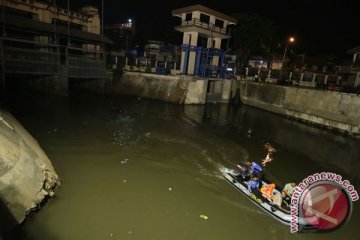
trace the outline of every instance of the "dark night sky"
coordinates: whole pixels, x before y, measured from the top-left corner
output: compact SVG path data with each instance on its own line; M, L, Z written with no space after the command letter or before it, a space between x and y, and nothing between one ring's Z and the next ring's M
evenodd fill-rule
M162 40L172 43L179 44L182 39L180 34L176 33L173 29L177 22L175 18L171 16L171 10L174 9L191 5L198 3L230 15L236 13L260 14L263 18L273 21L279 28L279 38L285 40L290 35L296 36L296 48L299 53L304 53L309 56L322 56L331 54L340 55L345 55L347 50L360 45L360 17L357 5L357 0L329 0L325 1L309 0L290 0L286 1L282 0L273 1L265 0L242 1L238 0L201 0L197 1L189 0L178 1L164 0L143 1L135 0L124 1L108 0L104 0L104 12L105 24L123 22L130 17L136 20L136 34L143 42L147 40ZM75 10L80 6L84 4L90 4L101 7L101 0L82 0L70 1L71 8ZM58 4L62 5L66 4L66 0L57 0Z

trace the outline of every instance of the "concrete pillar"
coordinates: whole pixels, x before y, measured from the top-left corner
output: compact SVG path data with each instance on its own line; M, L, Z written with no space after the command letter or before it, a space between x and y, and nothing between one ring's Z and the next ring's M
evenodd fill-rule
M354 86L355 87L359 86L360 84L360 72L357 72L355 79Z
M196 57L196 53L192 51L189 53L188 70L188 74L194 74L195 61ZM190 45L193 46L197 46L198 36L198 32L191 32L190 35L191 33Z
M230 96L232 85L232 81L234 80L226 80L228 79L224 80L223 78L222 82L222 86L221 101L223 102L227 102L225 103L229 102L230 98Z
M221 38L214 38L215 44L213 47L217 49L220 49L221 47ZM213 66L219 66L219 58L218 56L214 56L212 62Z

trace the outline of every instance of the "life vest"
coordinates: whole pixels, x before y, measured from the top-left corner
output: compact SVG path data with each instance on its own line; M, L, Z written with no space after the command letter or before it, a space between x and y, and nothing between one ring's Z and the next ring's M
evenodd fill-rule
M270 184L269 184L265 186L260 189L261 192L264 197L269 199L272 200L274 199L274 196L272 194L273 189L274 191L275 185L276 184L272 183Z

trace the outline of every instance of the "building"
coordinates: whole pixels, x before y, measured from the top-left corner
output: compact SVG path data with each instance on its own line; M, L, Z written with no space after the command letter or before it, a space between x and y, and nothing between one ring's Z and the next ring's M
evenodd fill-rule
M356 47L347 51L347 54L352 55L352 60L350 66L347 67L347 71L348 73L353 75L354 77L354 87L356 87L360 86L360 46Z
M54 1L28 0L3 0L1 3L0 26L1 35L0 40L2 61L1 68L3 86L5 81L6 77L26 75L34 79L47 78L51 77L56 85L55 89L60 89L61 94L67 95L68 79L83 78L83 79L96 78L104 78L106 73L105 66L104 45L112 42L102 34L98 8L91 6L84 6L79 11L74 11L56 6Z
M145 46L144 48L145 52L145 57L151 58L151 59L159 61L178 62L178 54L179 47L159 41L157 41L149 40Z
M183 74L198 75L203 75L206 71L210 71L223 63L219 62L219 60L223 61L223 57L227 54L221 50L222 40L229 38L229 26L237 24L237 20L234 18L199 4L191 6L173 10L172 15L181 19L180 25L176 26L175 30L183 32L182 52L180 69Z

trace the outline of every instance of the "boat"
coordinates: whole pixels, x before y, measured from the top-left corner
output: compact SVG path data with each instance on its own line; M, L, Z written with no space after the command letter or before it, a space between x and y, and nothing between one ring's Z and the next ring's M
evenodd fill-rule
M270 216L283 224L291 226L291 216L290 207L285 204L282 204L281 208L275 204L269 199L262 196L260 197L256 196L248 190L248 184L250 177L245 176L241 173L248 169L243 165L238 163L237 168L241 171L236 174L228 172L224 173L224 176L227 181L244 195L253 203L259 207L265 212L269 214ZM315 229L313 225L311 225L303 218L298 218L299 223L302 227L302 230L311 230ZM282 188L276 186L272 191L273 195L280 193L281 195ZM272 183L265 178L262 178L262 186L266 186Z

